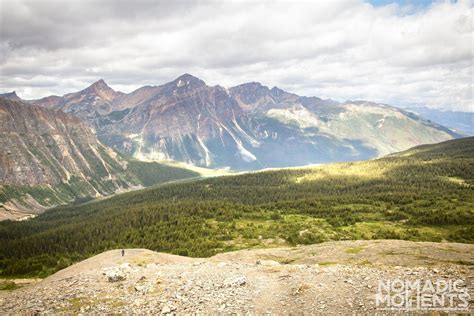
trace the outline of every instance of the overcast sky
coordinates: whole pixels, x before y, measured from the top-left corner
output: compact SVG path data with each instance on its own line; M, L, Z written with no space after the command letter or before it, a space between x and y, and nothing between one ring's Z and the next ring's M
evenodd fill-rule
M377 0L369 2L358 0L337 1L327 0L301 2L297 1L215 1L86 1L0 0L0 92L16 90L20 97L28 99L77 91L102 78L114 89L127 92L144 85L158 85L172 80L183 73L191 73L212 85L219 84L227 87L250 81L258 81L270 87L276 86L303 95L345 100L363 99L398 105L423 105L439 108L474 111L473 88L474 55L473 4L471 0L439 2L421 1L417 2Z

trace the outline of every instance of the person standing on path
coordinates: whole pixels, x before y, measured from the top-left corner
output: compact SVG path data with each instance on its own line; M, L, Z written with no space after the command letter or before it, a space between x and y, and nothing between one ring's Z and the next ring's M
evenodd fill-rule
M125 252L123 248L121 251L122 258L123 257Z

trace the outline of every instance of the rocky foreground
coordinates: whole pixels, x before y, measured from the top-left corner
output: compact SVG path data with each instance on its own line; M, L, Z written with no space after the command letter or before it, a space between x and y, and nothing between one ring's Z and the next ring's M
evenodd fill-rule
M301 247L247 250L221 254L206 259L190 258L158 253L143 249L126 249L123 258L120 250L108 251L69 267L37 283L11 291L0 291L0 314L78 314L152 314L200 314L354 314L383 314L391 313L376 306L375 298L380 280L414 280L460 279L464 280L471 295L470 308L457 313L473 313L473 303L472 283L474 275L474 245L451 243L421 243L393 240L383 241L341 241Z

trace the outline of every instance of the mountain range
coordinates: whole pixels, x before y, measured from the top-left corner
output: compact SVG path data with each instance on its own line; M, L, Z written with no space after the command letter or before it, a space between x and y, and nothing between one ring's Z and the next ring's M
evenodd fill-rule
M115 91L101 80L78 92L26 101L17 96L15 92L0 95L0 146L5 149L0 154L0 219L21 218L26 214L38 213L47 208L73 201L81 201L139 187L200 176L197 172L153 161L173 160L207 168L229 168L233 170L249 170L368 159L404 150L419 144L435 143L463 136L450 129L409 112L387 105L364 101L348 101L343 103L312 97L299 96L275 87L271 89L257 82L246 83L227 89L220 86L208 86L204 81L186 73L171 82L158 86L146 86L129 93Z
M61 96L51 96L28 103L66 112L78 117L94 128L100 141L123 154L142 160L176 160L204 167L219 168L228 167L235 170L252 170L273 167L283 167L332 162L368 159L406 149L423 143L434 143L462 136L443 126L424 119L417 115L388 105L364 101L348 101L343 103L312 97L299 96L275 87L271 89L257 82L246 83L227 89L220 86L209 86L203 81L189 74L185 74L172 81L158 86L145 86L127 94L113 90L102 79L83 90Z

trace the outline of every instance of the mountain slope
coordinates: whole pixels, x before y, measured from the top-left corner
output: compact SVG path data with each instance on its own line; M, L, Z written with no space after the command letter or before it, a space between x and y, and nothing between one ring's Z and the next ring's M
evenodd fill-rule
M413 114L387 105L361 101L341 103L331 100L325 100L315 97L298 96L275 87L271 89L255 82L247 83L228 89L218 86L208 86L201 80L189 74L185 74L170 82L160 86L146 86L127 94L114 91L100 80L87 89L58 98L49 97L33 103L60 109L78 116L96 129L99 139L104 143L121 152L142 160L156 160L171 159L205 167L230 168L240 170L251 170L272 167L282 167L321 163L367 159L406 149L420 144L433 143L461 136L442 126L425 120Z
M2 99L0 105L2 125L2 142L1 147L7 149L2 155L2 173L0 178L2 183L15 185L56 184L62 181L70 181L72 176L76 176L86 181L92 177L97 176L113 180L110 170L120 168L118 160L112 160L111 152L106 153L107 148L98 142L91 128L84 124L78 119L60 112L18 102L12 102Z
M91 202L81 205L58 207L26 222L0 222L0 275L50 273L67 263L108 249L125 248L142 248L190 256L210 256L216 253L244 248L310 244L333 240L360 239L404 239L416 241L450 241L474 243L474 198L472 191L474 184L474 137L421 147L403 154L368 161L341 163L311 167L256 172L183 183L178 183L116 195L106 200Z
M79 198L98 197L116 192L141 186L142 182L136 174L141 168L154 168L152 164L144 167L140 162L128 161L98 141L92 129L77 118L67 115L63 112L11 100L0 98L0 148L5 148L0 154L0 185L1 218L16 218L25 213L40 212L46 208ZM194 172L184 172L180 176L196 176ZM135 169L135 173L127 170L130 163ZM162 171L151 171L151 176Z
M416 116L410 115L396 108L381 104L361 101L357 102L348 102L333 106L330 113L320 110L318 114L299 105L290 109L270 109L266 115L287 124L293 124L303 129L317 129L322 135L329 135L337 139L352 140L375 150L377 156L384 155L420 144L433 143L449 139L458 135L443 127L426 121ZM352 146L354 152L361 151L357 146Z

